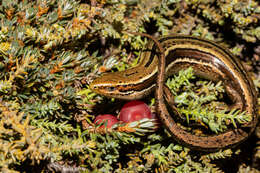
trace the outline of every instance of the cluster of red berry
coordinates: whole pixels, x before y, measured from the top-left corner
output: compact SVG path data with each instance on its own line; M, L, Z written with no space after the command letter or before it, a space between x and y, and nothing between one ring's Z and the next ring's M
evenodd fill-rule
M145 118L149 118L150 119L155 118L147 104L141 101L130 101L123 106L121 110L118 119L116 116L109 114L98 115L93 122L98 125L98 124L106 122L107 128L110 128L115 124L119 122L128 123L140 120ZM99 127L102 128L106 127L103 125Z

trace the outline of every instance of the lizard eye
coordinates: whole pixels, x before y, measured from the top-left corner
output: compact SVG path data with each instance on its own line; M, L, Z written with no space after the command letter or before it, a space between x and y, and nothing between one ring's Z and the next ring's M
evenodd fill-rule
M107 90L111 92L115 90L117 88L113 87L107 87Z

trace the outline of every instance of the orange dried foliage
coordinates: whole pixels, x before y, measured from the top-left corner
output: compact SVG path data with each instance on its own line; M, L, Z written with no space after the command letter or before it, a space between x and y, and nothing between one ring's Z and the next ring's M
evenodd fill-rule
M54 87L58 90L65 87L65 83L62 79L62 81L59 82L61 83L59 83Z
M78 18L74 18L72 22L72 28L82 28L82 24L81 26L82 23L85 27L89 27L91 23L91 20L87 19L83 19L79 20Z
M105 66L101 66L101 68L100 66L98 71L102 73L107 71L107 68Z
M38 17L39 17L48 12L49 7L42 7L39 5L38 7L38 11L36 15Z
M58 9L57 14L58 12L58 18L59 20L63 18L62 11L62 9L59 5Z
M74 72L77 74L79 74L82 70L83 72L83 68L79 66L78 66L76 68L75 66Z
M62 62L59 62L59 64L55 66L51 69L50 73L53 74L57 72L63 71L64 69L65 68L61 68L62 64Z
M128 126L130 125L128 124L124 125L126 126L118 127L117 131L122 132L128 132L129 133L137 131L133 128Z
M17 23L21 24L19 25L24 25L25 21L25 12L19 12L17 16Z
M7 19L11 20L13 17L14 12L14 8L10 8L6 10L5 11Z

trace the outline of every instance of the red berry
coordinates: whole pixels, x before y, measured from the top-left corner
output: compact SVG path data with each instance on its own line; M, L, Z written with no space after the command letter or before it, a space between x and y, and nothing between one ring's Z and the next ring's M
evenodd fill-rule
M119 118L121 122L122 121L126 123L140 120L146 118L152 118L151 116L151 112L149 107L148 106L148 105L141 101L131 101L127 103L122 107L122 108L120 112Z
M119 121L118 120L115 116L114 116L110 114L105 114L103 115L99 115L95 118L94 123L98 125L99 124L103 122L103 124L105 124L106 120L107 122L107 126L105 127L110 128ZM101 125L100 128L104 128L105 126L105 125Z

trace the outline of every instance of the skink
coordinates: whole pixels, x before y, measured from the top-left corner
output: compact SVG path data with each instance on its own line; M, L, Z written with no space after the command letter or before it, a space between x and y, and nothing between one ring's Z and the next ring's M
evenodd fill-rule
M175 35L171 35L158 39L159 43L164 49L164 58L159 59L159 54L157 50L158 46L154 41L149 42L146 48L141 54L140 62L137 66L120 72L107 73L96 79L90 84L90 88L95 92L108 97L130 100L139 99L149 95L155 88L157 82L158 89L156 94L158 114L164 125L168 128L175 140L195 150L209 151L213 151L237 145L249 137L255 129L257 121L257 113L256 109L257 101L256 91L252 81L239 61L226 49L211 41L189 36ZM165 76L169 76L189 67L193 67L195 75L214 81L222 81L225 87L227 93L233 103L232 107L238 108L252 115L252 121L242 127L232 129L220 134L209 136L198 136L186 131L176 124L174 120L167 110L164 101L162 88Z

